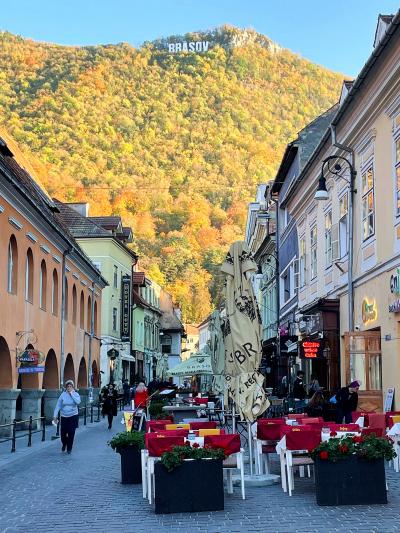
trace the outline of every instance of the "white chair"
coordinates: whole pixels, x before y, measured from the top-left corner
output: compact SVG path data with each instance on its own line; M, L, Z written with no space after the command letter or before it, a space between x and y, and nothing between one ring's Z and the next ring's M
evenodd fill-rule
M148 458L148 452L146 449L142 449L141 452L141 462L142 482L142 486L143 498L147 498L147 480Z
M244 469L244 451L242 447L239 452L231 455L223 461L223 469L226 473L227 477L227 490L228 494L233 494L233 489L232 470L238 469L240 473L241 481L241 487L242 499L245 499Z
M310 466L314 464L314 461L307 455L307 451L303 450L285 450L285 458L287 477L288 484L289 496L291 496L294 489L294 468L299 466L300 472L300 477L304 477L304 467L307 466L308 477L311 477Z

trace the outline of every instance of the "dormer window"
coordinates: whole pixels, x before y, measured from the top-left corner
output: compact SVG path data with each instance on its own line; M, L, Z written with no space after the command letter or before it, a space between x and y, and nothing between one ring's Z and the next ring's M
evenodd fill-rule
M385 35L388 28L392 22L392 21L394 17L393 15L379 15L378 20L375 36L373 47L375 48L378 46Z

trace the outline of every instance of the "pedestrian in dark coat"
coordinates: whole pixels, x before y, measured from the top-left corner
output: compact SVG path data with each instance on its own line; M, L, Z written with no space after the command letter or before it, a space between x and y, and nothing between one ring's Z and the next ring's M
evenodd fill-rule
M351 383L347 386L340 389L336 395L337 407L337 423L342 424L345 417L344 423L352 423L352 412L357 411L358 401L358 391L360 386L360 382L356 380Z
M108 419L108 429L111 429L114 416L117 416L117 404L118 394L114 387L114 386L111 382L107 387L107 389L103 392L102 399L103 403L102 410L102 415L107 415Z

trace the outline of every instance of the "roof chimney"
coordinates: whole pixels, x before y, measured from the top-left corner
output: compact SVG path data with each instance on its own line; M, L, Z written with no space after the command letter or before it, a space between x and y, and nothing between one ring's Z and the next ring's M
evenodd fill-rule
M65 205L67 205L73 209L82 216L87 218L89 215L89 203L85 202L80 202L82 203L69 203Z

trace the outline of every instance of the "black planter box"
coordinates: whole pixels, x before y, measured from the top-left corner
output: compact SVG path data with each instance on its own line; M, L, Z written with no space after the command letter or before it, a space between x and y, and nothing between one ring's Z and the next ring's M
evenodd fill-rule
M155 464L155 514L168 513L193 512L224 510L223 475L222 460L210 459L184 461L182 465L169 472L161 462Z
M385 477L384 458L371 461L361 459L354 455L338 461L334 463L330 461L317 458L315 464L315 474L316 494L317 504L322 506L329 505L333 506L340 505L357 505L386 504L387 500L386 481Z
M117 450L121 457L121 484L138 484L142 482L141 463L141 454L140 450L134 447L129 447L125 448L121 448Z

